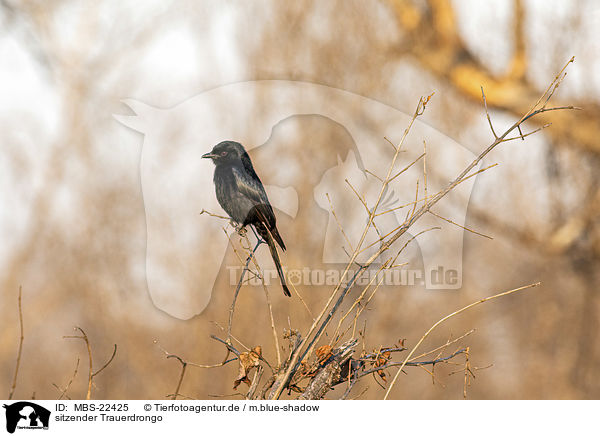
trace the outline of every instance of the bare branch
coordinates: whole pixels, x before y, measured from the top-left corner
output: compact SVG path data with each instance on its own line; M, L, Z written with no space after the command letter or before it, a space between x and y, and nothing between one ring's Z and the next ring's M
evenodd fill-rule
M20 335L19 344L16 361L15 370L11 387L8 396L9 400L13 398L13 395L17 385L18 374L20 366L24 336L23 320L22 309L22 288L20 285L19 289L18 300L18 309L20 329Z
M228 222L231 222L231 218L206 211L207 210L203 209L202 210L199 214L201 215L206 214L212 217L214 217L225 220Z
M471 229L461 225L436 213L431 210L427 211L433 215L447 222L465 230L477 235L484 237L488 239L493 240L493 237L484 234Z
M114 344L114 349L112 354L109 360L98 370L92 374L92 378L96 376L106 368L113 360L116 355L117 349L117 344Z
M330 205L330 209L340 230L346 241L350 250L354 250L351 243L342 226L338 218L328 193L326 193L326 196Z
M117 346L115 343L112 355L105 365L102 366L98 371L94 372L93 367L92 351L90 342L88 337L84 330L80 327L76 326L73 330L79 331L82 335L70 336L63 336L64 339L81 339L85 342L88 354L89 365L88 376L88 384L86 396L86 400L90 400L93 381L94 377L104 370L113 360L116 354L117 350Z
M168 354L167 359L172 358L176 358L180 363L182 367L176 388L173 394L168 395L171 399L176 400L179 394L180 389L184 378L187 366L187 362L182 359L178 356L174 355L169 355Z
M234 297L231 304L229 312L229 317L227 329L227 342L230 343L231 341L231 333L236 301L244 279L245 275L249 269L248 267L254 256L254 254L258 248L263 242L262 240L258 239L256 244L253 250L249 254L246 260L239 280L234 293ZM227 360L228 354L227 355L224 360Z
M86 396L86 400L91 400L91 394L93 374L93 366L91 345L90 344L87 335L83 330L83 329L79 327L73 328L80 331L82 335L80 336L63 336L63 338L74 339L81 339L85 342L88 353L89 366L88 377L88 386Z
M481 87L481 92L485 110L487 121L495 139L496 139L497 141L498 137L493 127L493 126L489 113L487 104L487 100L485 95L483 87Z
M268 290L264 280L264 275L257 261L255 256L251 255L252 256L252 260L259 274L261 281L262 286L265 294L266 302L269 314L271 325L272 332L274 340L274 347L276 352L277 360L277 367L281 366L281 357L277 331L274 320L272 307ZM252 254L255 252L253 250Z

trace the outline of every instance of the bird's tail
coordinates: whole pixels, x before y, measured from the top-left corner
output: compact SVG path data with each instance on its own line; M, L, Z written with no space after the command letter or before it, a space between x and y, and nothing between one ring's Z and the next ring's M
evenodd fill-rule
M265 232L259 232L266 241L268 245L275 265L280 279L284 294L289 297L291 297L291 294L287 286L284 274L281 265L275 242L269 230L264 227Z

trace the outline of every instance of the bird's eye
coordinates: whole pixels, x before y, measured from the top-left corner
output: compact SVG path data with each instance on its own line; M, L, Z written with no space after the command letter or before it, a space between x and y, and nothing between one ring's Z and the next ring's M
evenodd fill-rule
M219 154L224 157L225 156L229 153L227 151L223 151Z

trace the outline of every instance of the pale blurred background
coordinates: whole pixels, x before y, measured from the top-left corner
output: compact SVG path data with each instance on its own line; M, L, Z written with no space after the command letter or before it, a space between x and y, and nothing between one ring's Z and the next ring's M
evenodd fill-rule
M18 290L22 285L25 339L15 398L55 399L71 377L78 357L82 361L68 396L85 398L87 353L82 342L63 338L80 325L92 343L95 369L101 367L118 343L116 359L94 380L93 399L161 399L173 392L180 371L177 362L166 359L157 344L196 363L218 363L224 356L223 346L208 338L210 334L224 335L215 322L225 326L232 292L223 266L207 309L187 321L171 317L151 303L146 281L146 218L139 172L143 135L117 123L112 114L131 115L121 100L134 99L159 108L169 108L217 86L261 79L296 80L337 87L412 114L419 96L436 92L423 121L475 154L483 150L492 139L482 106L480 86L484 85L496 131L502 131L525 113L572 55L576 58L555 97L555 103L580 105L584 111L553 113L529 124L532 129L550 120L554 125L535 136L503 145L483 163L501 165L478 178L468 210L467 226L494 237L493 241L468 233L464 234L463 287L457 291L427 291L422 288L382 289L364 318L367 322L365 345L369 350L405 338L410 346L439 318L481 297L540 280L539 288L482 305L442 326L428 341L424 351L474 328L476 332L460 343L469 346L472 366L484 367L467 391L470 399L503 399L600 398L600 138L600 5L594 0L492 0L302 1L297 2L145 1L0 0L0 328L0 397L6 398L12 382L19 339ZM307 116L295 121L294 140L273 145L297 166L288 176L299 192L299 213L295 220L279 213L279 223L289 249L287 262L297 265L311 259L321 241L311 239L313 226L326 226L326 211L301 207L318 182L302 172L312 161L293 161L295 147L307 147L319 162L335 165L336 155L323 153L325 143L348 151L353 145L342 127ZM463 374L448 375L461 367L437 365L435 385L427 372L410 367L393 393L393 399L455 399L463 396ZM233 333L250 346L261 345L268 360L275 355L261 288L242 288ZM214 369L189 368L180 393L196 398L231 394L237 363ZM298 299L284 300L276 283L271 289L277 327L307 329L312 319ZM326 287L301 291L312 313L318 312L329 293ZM357 393L369 387L361 398L379 399L384 391L369 377L356 386ZM274 158L256 151L256 167L265 168ZM235 254L229 249L223 264L235 264ZM269 100L257 99L257 111Z

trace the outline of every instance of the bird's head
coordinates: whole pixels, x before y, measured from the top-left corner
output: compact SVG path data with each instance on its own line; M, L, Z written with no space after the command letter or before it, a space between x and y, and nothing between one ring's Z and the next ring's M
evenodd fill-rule
M207 158L212 160L215 165L234 162L235 161L240 161L246 153L245 149L240 143L232 141L223 141L213 147L212 151L203 155L202 158Z

